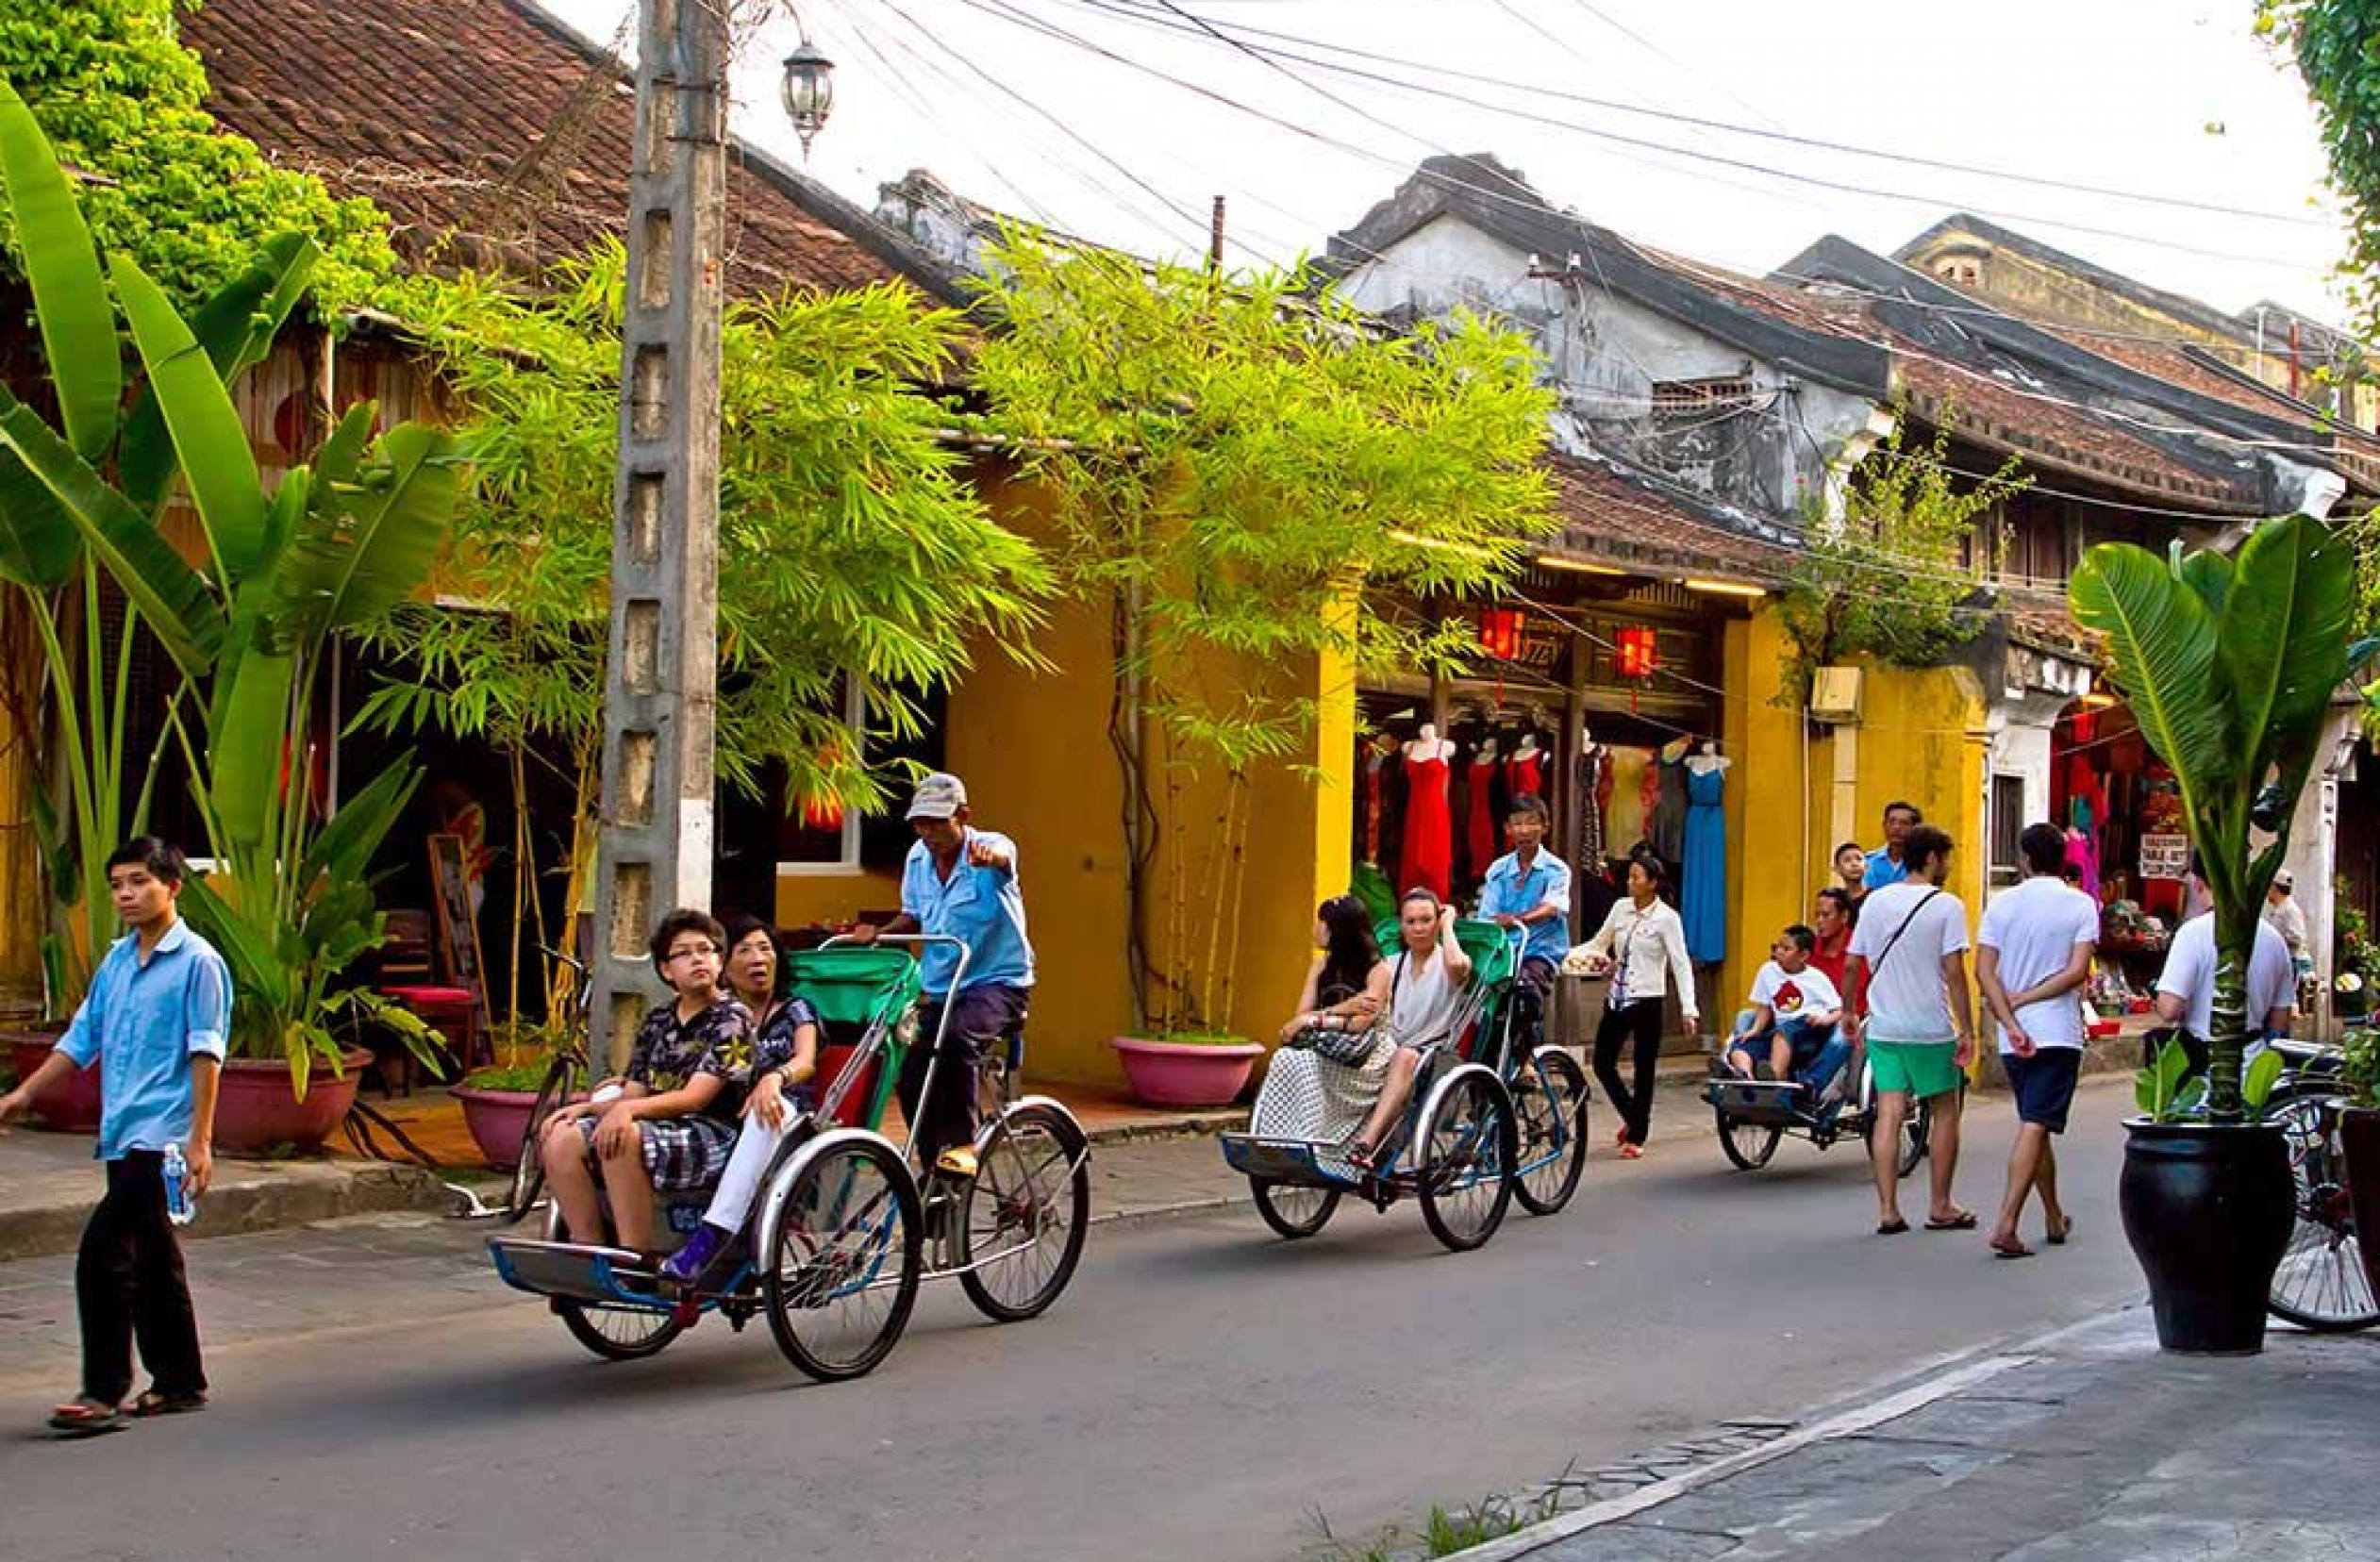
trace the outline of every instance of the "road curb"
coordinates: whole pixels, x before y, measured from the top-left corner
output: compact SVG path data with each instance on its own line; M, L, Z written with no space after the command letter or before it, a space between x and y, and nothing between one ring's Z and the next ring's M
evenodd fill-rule
M324 1161L257 1163L219 1160L216 1184L202 1200L199 1218L181 1234L192 1239L252 1234L348 1216L413 1209L439 1213L450 1207L453 1200L437 1175L419 1168L391 1164ZM74 1252L101 1189L94 1174L87 1202L0 1210L0 1263Z

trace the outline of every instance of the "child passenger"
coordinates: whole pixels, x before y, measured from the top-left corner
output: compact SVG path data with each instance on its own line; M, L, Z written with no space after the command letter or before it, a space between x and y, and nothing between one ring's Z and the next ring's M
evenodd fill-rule
M1785 929L1772 947L1772 957L1757 972L1751 995L1752 1007L1739 1016L1726 1054L1728 1066L1744 1078L1755 1077L1756 1061L1766 1059L1774 1079L1804 1078L1814 1093L1825 1088L1849 1048L1836 1039L1843 1002L1833 981L1810 962L1817 942L1814 929L1797 923Z

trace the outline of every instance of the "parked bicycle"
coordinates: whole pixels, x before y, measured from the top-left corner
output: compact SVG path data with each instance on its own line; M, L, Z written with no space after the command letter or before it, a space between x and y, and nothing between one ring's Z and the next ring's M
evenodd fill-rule
M2339 1077L2342 1056L2338 1049L2282 1039L2270 1043L2284 1056L2288 1068L2266 1101L2263 1120L2280 1128L2287 1139L2295 1187L2297 1221L2268 1296L2268 1310L2275 1317L2314 1332L2352 1332L2380 1324L2380 1298L2375 1298L2363 1265L2358 1234L2347 1189L2338 1119L2349 1099Z

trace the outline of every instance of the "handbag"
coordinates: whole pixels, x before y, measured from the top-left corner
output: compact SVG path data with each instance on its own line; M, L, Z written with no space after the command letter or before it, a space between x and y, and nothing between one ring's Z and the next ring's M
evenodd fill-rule
M1305 1029L1293 1037L1289 1044L1291 1048L1309 1051L1327 1061L1346 1067L1359 1067L1371 1058L1378 1039L1371 1030L1355 1031L1316 1026Z

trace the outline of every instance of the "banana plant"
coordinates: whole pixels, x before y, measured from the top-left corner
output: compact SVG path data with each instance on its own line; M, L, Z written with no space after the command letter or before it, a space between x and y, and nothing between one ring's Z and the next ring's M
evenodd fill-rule
M2351 548L2318 520L2302 515L2263 523L2231 557L2206 550L2161 557L2126 543L2089 549L2070 581L2070 601L2077 622L2103 635L2115 679L2151 747L2172 768L2214 906L2218 962L2207 1072L2206 1110L2210 1122L2239 1123L2249 1115L2242 1088L2242 1058L2248 1039L2246 972L2267 891L2287 853L2291 814L2319 754L2333 698L2350 675L2355 573Z
M409 762L391 767L328 822L316 817L314 781L326 738L315 719L318 676L336 636L375 623L425 579L452 518L460 474L450 437L422 424L402 424L373 440L374 406L351 409L315 456L266 489L229 390L235 375L260 358L302 291L313 254L303 241L274 246L240 292L184 319L154 281L122 255L102 266L52 157L47 177L27 146L41 132L0 83L0 143L18 229L43 257L35 294L63 431L0 390L0 528L59 549L80 548L86 570L105 570L182 673L188 697L168 717L202 786L202 809L218 868L189 900L193 922L220 946L235 974L234 1055L286 1059L300 1096L317 1058L338 1067L342 1049L327 1022L369 1010L421 1048L429 1040L419 1022L366 994L332 989L339 973L384 937L368 868L419 779ZM125 357L102 275L110 280L143 387L128 416L111 429L99 407L110 365ZM204 539L195 563L160 532L158 514L178 477ZM125 690L118 681L112 716L120 733ZM105 319L104 343L84 340Z
M94 958L117 928L103 872L105 854L123 838L141 833L159 752L131 753L126 725L141 617L126 610L110 629L101 595L105 568L59 502L9 448L0 448L0 590L32 632L42 656L36 695L46 717L36 739L61 797L36 790L34 815L50 900L62 915L42 939L45 990L51 1014L61 1017L79 1004ZM28 108L9 85L0 80L0 207L9 217L36 308L38 331L67 447L95 470L114 472L127 507L116 551L137 567L169 549L157 528L177 468L156 394L144 384L125 406L124 357L102 268L67 178ZM262 359L305 289L316 256L308 240L285 234L198 310L192 327L216 371L230 380ZM0 415L32 436L39 418L0 389ZM126 778L145 775L127 810Z

